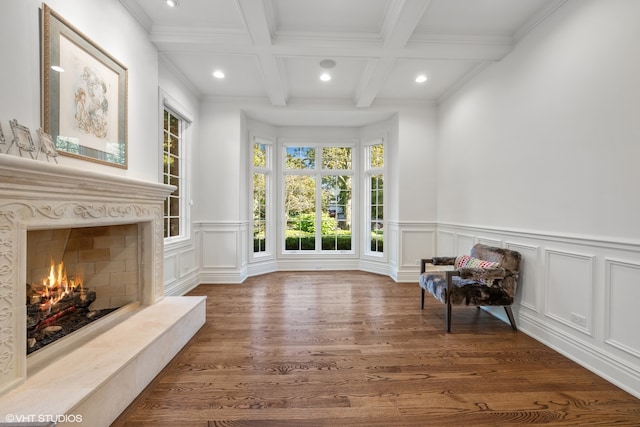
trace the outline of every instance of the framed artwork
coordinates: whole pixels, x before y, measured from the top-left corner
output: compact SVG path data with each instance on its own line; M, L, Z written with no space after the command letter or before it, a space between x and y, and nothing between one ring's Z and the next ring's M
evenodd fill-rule
M54 142L56 151L61 154L127 169L127 69L109 54L72 26L44 3L42 9L41 49L42 79L42 130L49 134Z
M55 162L58 163L56 158L58 155L55 144L51 136L40 128L37 131L40 142L40 152L44 153L47 157L47 161L51 157L53 157Z
M24 150L29 153L32 159L34 158L33 153L36 149L29 129L24 126L19 124L16 119L10 120L10 125L14 138L9 148L9 150L14 143L18 147L21 157Z

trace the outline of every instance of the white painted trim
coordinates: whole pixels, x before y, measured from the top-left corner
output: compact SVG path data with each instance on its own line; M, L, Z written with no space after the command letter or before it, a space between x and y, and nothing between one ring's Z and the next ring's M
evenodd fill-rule
M522 266L519 279L518 290L516 292L516 300L518 300L518 296L521 295L522 289L526 286L532 286L534 289L534 300L533 304L520 300L520 305L523 307L536 313L540 313L540 306L541 308L540 298L541 292L537 291L536 283L537 283L536 279L541 276L539 275L540 267L540 248L537 246L506 241L505 247L510 250L514 250L519 252L523 255ZM529 267L527 262L524 258L524 252L529 251L534 252L535 262L533 266ZM533 272L533 279L531 282L527 281L530 275L528 273L530 267Z
M475 239L476 243L479 243L484 244L490 246L499 247L503 247L503 240L501 239L497 239L480 236L477 236Z
M184 280L177 281L169 285L165 285L165 296L182 296L186 294L195 288L200 284L199 279L199 275L195 274L189 276L188 280Z
M544 291L545 295L544 308L544 315L558 322L585 334L589 336L594 336L594 327L595 311L593 294L595 289L594 278L594 270L595 256L592 254L585 254L549 248L545 248L544 265L545 269L544 278ZM552 294L550 286L551 267L550 269L551 260L554 255L558 257L572 258L577 260L584 261L587 274L587 283L583 284L587 298L587 306L589 310L587 321L585 326L580 326L563 317L556 313L550 312L550 301Z
M605 257L605 282L604 286L605 288L604 317L605 321L604 340L605 343L634 357L640 359L640 350L632 348L624 344L619 342L612 338L612 334L611 315L614 309L611 305L612 304L611 297L613 283L612 282L612 266L616 265L630 268L640 270L640 263ZM632 328L636 326L629 324L628 326Z
M565 243L570 243L610 249L618 249L640 253L640 239L634 239L609 237L577 234L569 234L544 231L536 231L528 229L507 228L501 227L473 225L465 225L456 223L438 222L438 230L451 228L455 230L458 229L476 233L487 233L498 234L525 239L541 240Z
M548 5L542 10L537 13L532 17L523 25L519 28L513 36L513 43L514 47L518 44L535 28L543 22L559 8L567 2L567 0L555 0Z

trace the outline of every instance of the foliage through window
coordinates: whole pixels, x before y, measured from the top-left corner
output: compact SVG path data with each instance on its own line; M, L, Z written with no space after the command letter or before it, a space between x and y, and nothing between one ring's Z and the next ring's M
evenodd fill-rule
M255 138L253 146L252 179L253 191L253 254L266 254L268 251L267 241L271 238L268 221L268 182L270 174L270 167L271 161L270 157L271 149L271 145L266 142Z
M164 238L180 236L183 232L182 227L183 185L182 156L184 138L183 134L185 125L183 120L171 111L165 108L164 110L163 141L163 179L164 183L176 186L176 189L169 195L164 204Z
M353 171L352 146L285 146L284 151L284 247L285 251L317 252L330 251L344 251L351 252L353 248L352 223L352 187Z
M366 162L366 173L368 184L367 204L369 205L368 220L369 227L367 248L370 254L382 254L384 251L384 146L382 141L366 146L365 152Z

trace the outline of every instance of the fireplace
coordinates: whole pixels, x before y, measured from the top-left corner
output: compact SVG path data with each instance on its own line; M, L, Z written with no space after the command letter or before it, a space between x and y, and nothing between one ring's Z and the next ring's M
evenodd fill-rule
M73 169L55 164L12 156L0 155L0 283L0 394L25 380L32 365L32 357L47 349L49 345L27 357L27 312L30 306L27 302L27 284L33 287L50 273L50 263L64 263L68 275L82 276L86 290L96 292L96 300L87 308L85 315L92 311L130 306L146 306L154 304L163 298L162 264L163 242L162 219L162 202L172 190L170 186L100 173ZM56 350L47 359L63 354L69 350L55 343ZM35 302L39 297L30 293L30 298ZM88 339L84 331L81 335L84 342ZM54 321L46 326L61 326ZM48 329L53 335L58 327ZM86 309L78 306L77 311Z
M91 325L121 308L139 301L138 276L139 264L138 224L122 224L105 226L34 230L27 231L26 282L26 320L27 356L77 332L84 327Z
M25 419L69 415L66 419L76 419L80 415L85 425L110 425L116 418L183 347L205 322L205 298L190 296L164 296L163 269L163 202L173 190L172 186L90 171L14 156L0 155L0 419ZM114 310L101 319L27 355L27 300L49 303L48 297L27 291L27 282L33 288L46 277L57 276L60 269L67 272L67 282L83 281L83 288L71 291L82 302L83 292L95 292L95 300L88 306L69 310L86 314L101 309Z

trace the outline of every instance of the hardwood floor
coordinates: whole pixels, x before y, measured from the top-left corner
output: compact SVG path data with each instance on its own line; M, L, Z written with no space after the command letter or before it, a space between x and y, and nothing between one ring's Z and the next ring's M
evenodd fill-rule
M421 312L418 284L396 283L386 277L364 272L334 272L281 272L251 278L241 285L200 285L189 294L207 296L207 323L185 347L112 425L119 426L483 426L530 424L565 425L640 425L640 400L613 385L483 311L470 307L453 307L452 334L444 333L444 307L431 297Z

